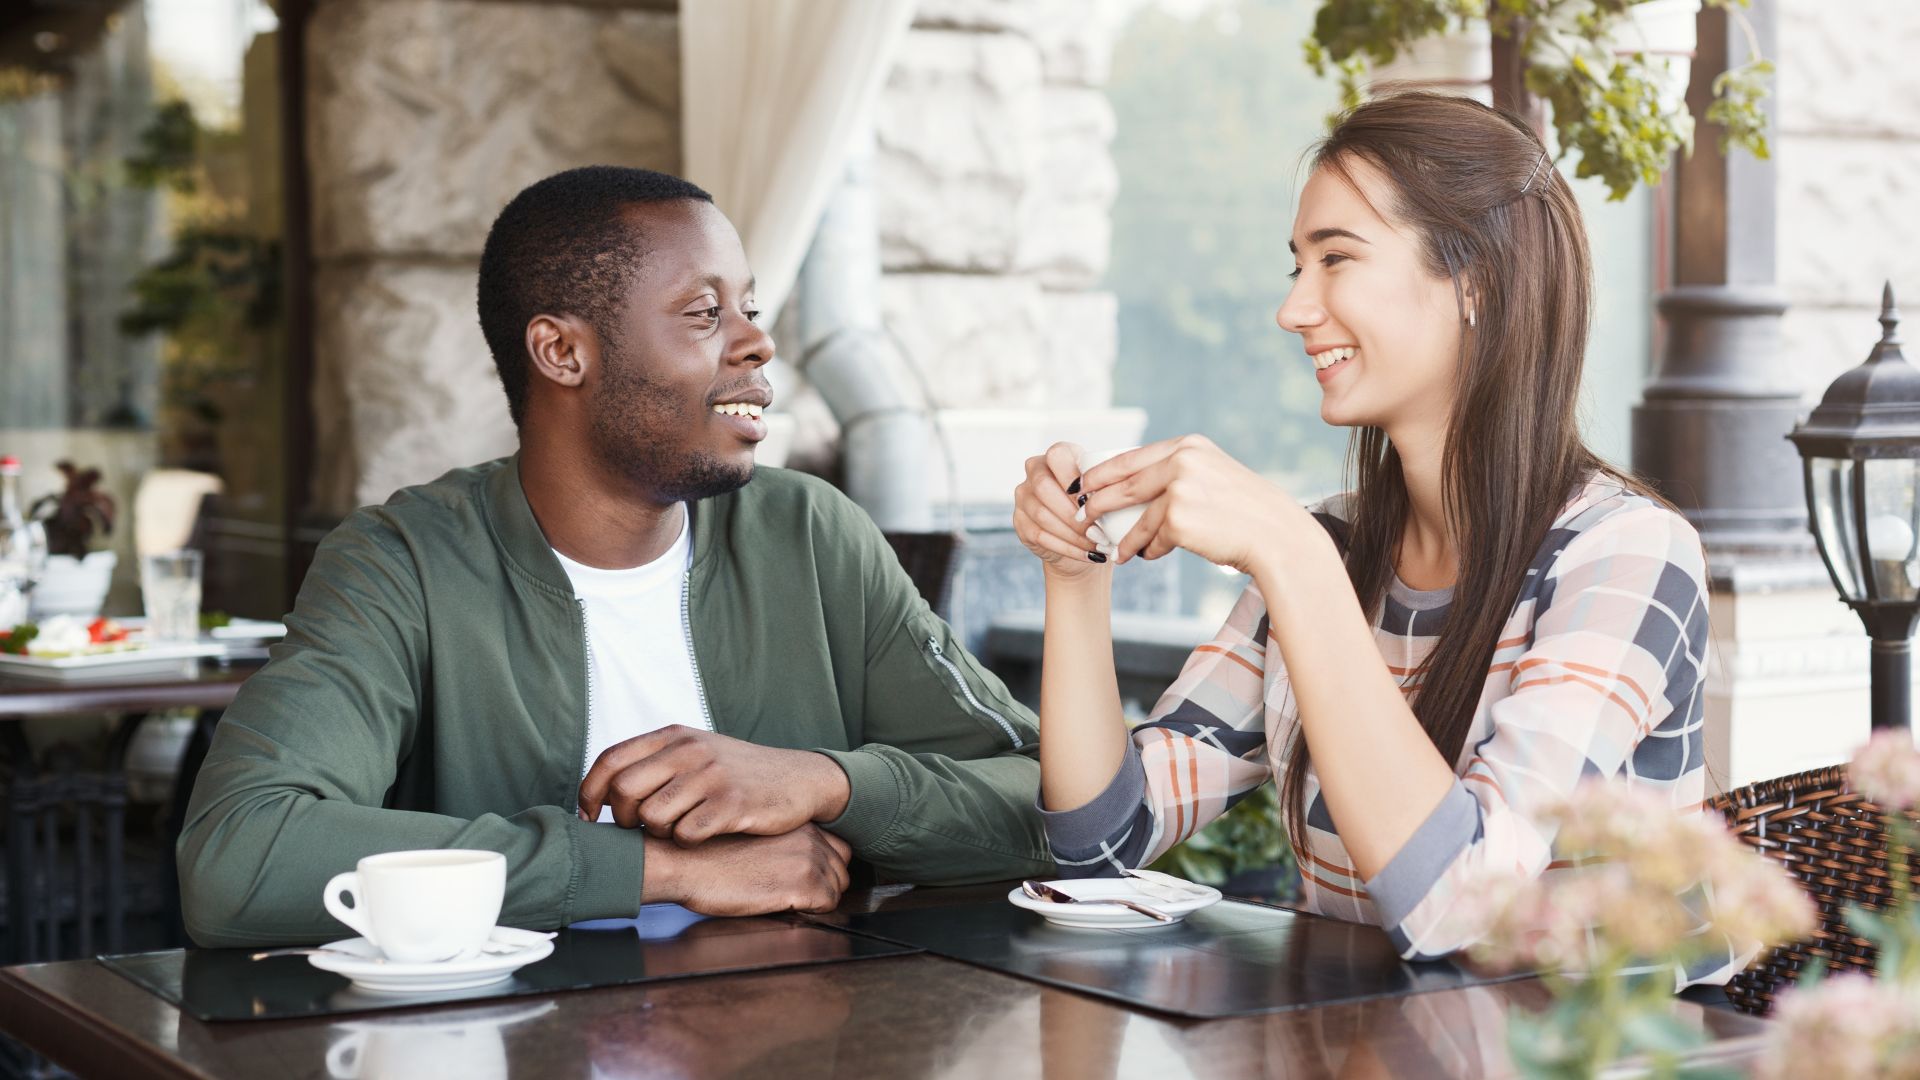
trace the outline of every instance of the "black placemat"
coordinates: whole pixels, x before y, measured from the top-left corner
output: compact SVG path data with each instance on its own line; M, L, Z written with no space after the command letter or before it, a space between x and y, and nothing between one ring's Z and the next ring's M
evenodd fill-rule
M547 993L727 973L735 973L908 954L920 951L909 945L855 936L788 918L703 919L683 913L648 912L642 918L601 929L570 929L559 932L552 955L518 970L511 978L488 986L459 991L406 994L375 993L354 988L346 977L318 970L302 956L250 960L251 949L174 950L100 957L99 962L202 1021L271 1019L351 1013Z
M1121 930L1072 929L1056 926L1010 902L905 908L830 917L847 930L1010 974L1180 1016L1206 1018L1252 1015L1497 982L1523 977L1482 975L1449 961L1413 964L1399 959L1384 930L1259 904L1224 901L1170 926Z

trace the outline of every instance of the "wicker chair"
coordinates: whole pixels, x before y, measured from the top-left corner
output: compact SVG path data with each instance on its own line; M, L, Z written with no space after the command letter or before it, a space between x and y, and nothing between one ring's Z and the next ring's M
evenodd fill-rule
M1783 864L1815 901L1819 926L1813 938L1768 949L1725 987L1728 999L1741 1010L1763 1016L1771 1010L1778 990L1791 985L1805 966L1819 957L1833 970L1875 971L1875 948L1846 929L1845 912L1850 903L1873 909L1884 906L1891 896L1886 836L1879 808L1851 790L1846 766L1832 766L1753 784L1708 800L1707 807L1720 811L1736 834L1760 853Z

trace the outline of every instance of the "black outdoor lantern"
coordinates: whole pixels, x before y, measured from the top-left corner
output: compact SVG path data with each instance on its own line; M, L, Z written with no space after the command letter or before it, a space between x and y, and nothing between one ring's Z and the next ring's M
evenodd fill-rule
M1802 457L1810 525L1840 598L1860 616L1871 638L1871 723L1874 728L1911 726L1911 641L1920 611L1920 372L1904 358L1897 335L1898 315L1890 282L1883 291L1882 336L1865 363L1844 373L1828 387L1820 405L1789 435Z

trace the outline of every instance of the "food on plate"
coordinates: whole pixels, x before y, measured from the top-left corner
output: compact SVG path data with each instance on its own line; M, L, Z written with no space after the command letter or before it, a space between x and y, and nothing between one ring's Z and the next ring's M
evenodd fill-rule
M128 629L111 618L88 618L70 615L54 615L37 624L23 623L0 633L0 653L50 659L121 651L143 647L143 643L132 638Z
M22 623L9 630L0 630L0 654L17 655L26 655L28 644L39 634L39 627L32 623Z

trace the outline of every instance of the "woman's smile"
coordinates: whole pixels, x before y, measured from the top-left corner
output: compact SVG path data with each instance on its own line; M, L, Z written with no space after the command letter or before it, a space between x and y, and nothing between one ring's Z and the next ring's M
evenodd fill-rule
M1357 354L1357 347L1350 345L1309 347L1308 354L1316 369L1316 377L1323 386L1327 384L1340 373Z

